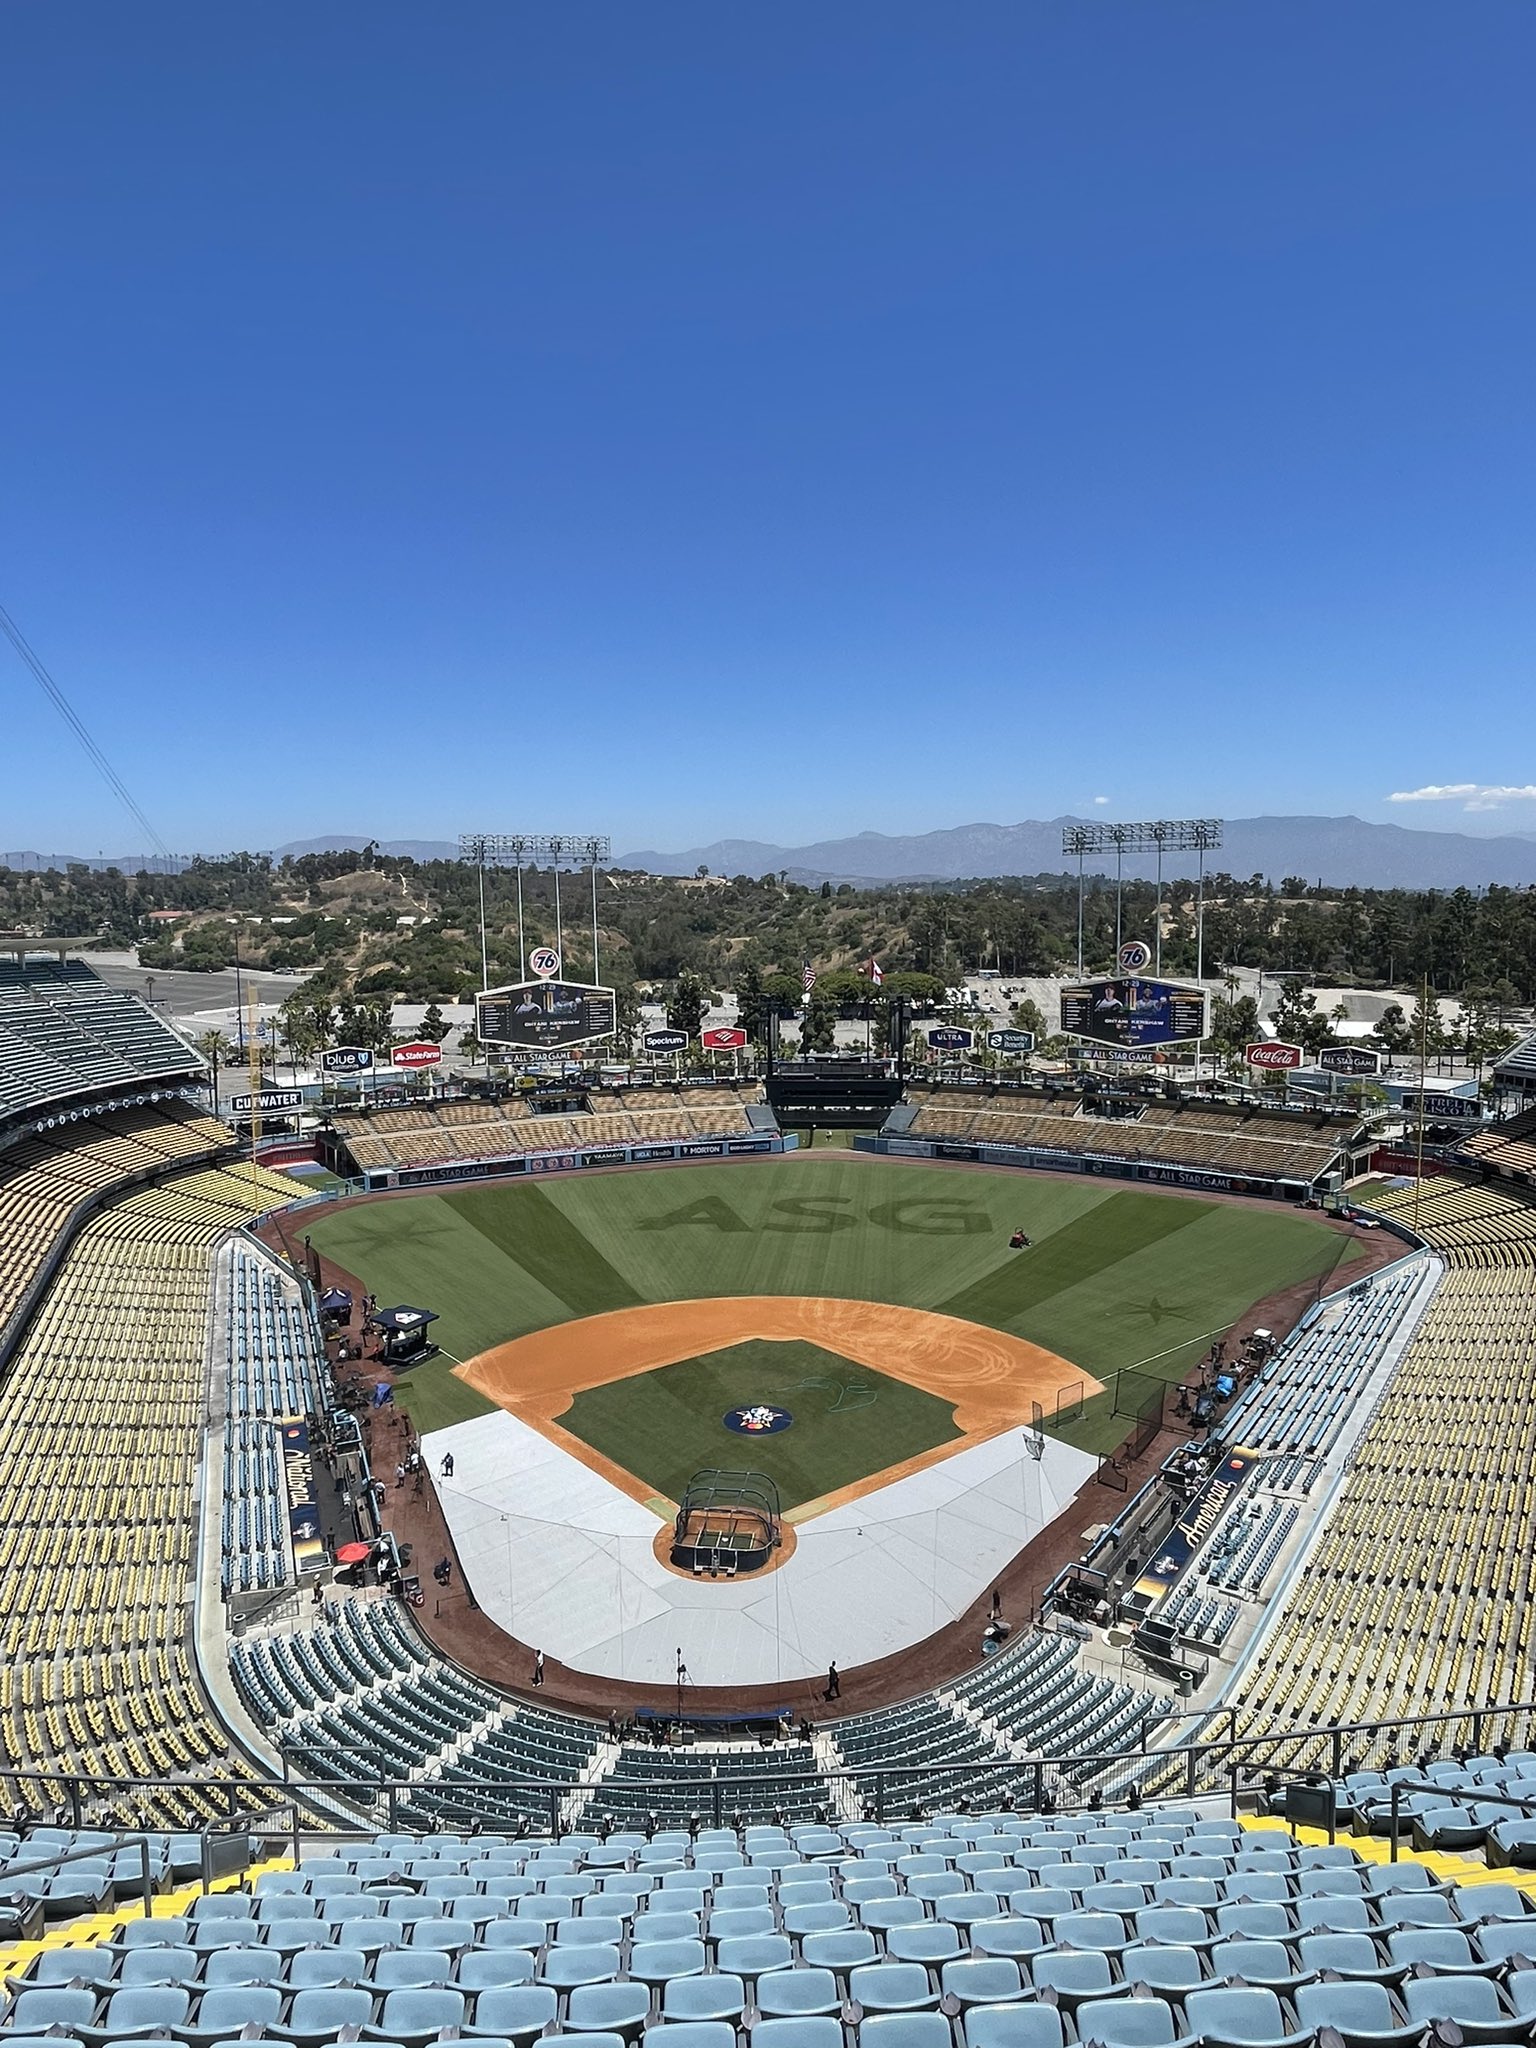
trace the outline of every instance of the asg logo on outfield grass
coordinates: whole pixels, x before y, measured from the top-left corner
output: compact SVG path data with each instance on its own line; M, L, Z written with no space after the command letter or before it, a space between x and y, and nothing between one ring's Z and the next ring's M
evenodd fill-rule
M791 1426L793 1418L790 1412L770 1404L759 1404L732 1409L723 1419L725 1426L734 1432L749 1435L763 1435L781 1432Z

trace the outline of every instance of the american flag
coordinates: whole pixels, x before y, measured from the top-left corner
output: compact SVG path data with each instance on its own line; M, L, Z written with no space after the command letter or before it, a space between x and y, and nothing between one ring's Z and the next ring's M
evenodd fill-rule
M816 971L808 957L803 964L803 973L802 978L804 994L808 997L814 989L817 977Z
M867 970L868 976L873 986L878 987L883 984L883 971L875 958L871 957L868 963Z

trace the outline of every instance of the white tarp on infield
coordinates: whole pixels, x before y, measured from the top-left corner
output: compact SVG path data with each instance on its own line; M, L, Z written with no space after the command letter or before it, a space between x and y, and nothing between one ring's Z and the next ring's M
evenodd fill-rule
M796 1551L779 1570L734 1582L682 1579L658 1562L652 1546L659 1526L655 1516L534 1428L501 1411L432 1433L422 1447L435 1476L445 1451L454 1454L453 1478L435 1480L463 1571L483 1611L519 1641L577 1669L638 1682L671 1683L680 1650L693 1685L766 1684L814 1676L834 1660L847 1669L919 1642L966 1611L1024 1545L1063 1510L1094 1469L1095 1459L1047 1436L1041 1459L1030 1456L1027 1431L1013 1429L796 1527Z

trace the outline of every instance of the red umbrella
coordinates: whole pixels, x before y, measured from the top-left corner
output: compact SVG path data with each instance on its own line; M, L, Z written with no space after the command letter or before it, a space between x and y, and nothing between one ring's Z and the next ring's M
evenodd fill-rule
M336 1562L346 1565L364 1562L370 1557L372 1545L361 1541L354 1541L341 1546L335 1553Z

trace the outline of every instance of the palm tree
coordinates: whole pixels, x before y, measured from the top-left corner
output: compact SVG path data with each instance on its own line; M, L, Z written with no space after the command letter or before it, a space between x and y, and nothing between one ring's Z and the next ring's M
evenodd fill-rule
M215 1028L202 1033L195 1042L198 1051L209 1064L211 1071L211 1096L213 1108L217 1111L219 1098L218 1089L219 1072L221 1055L228 1049L229 1041L221 1030Z

